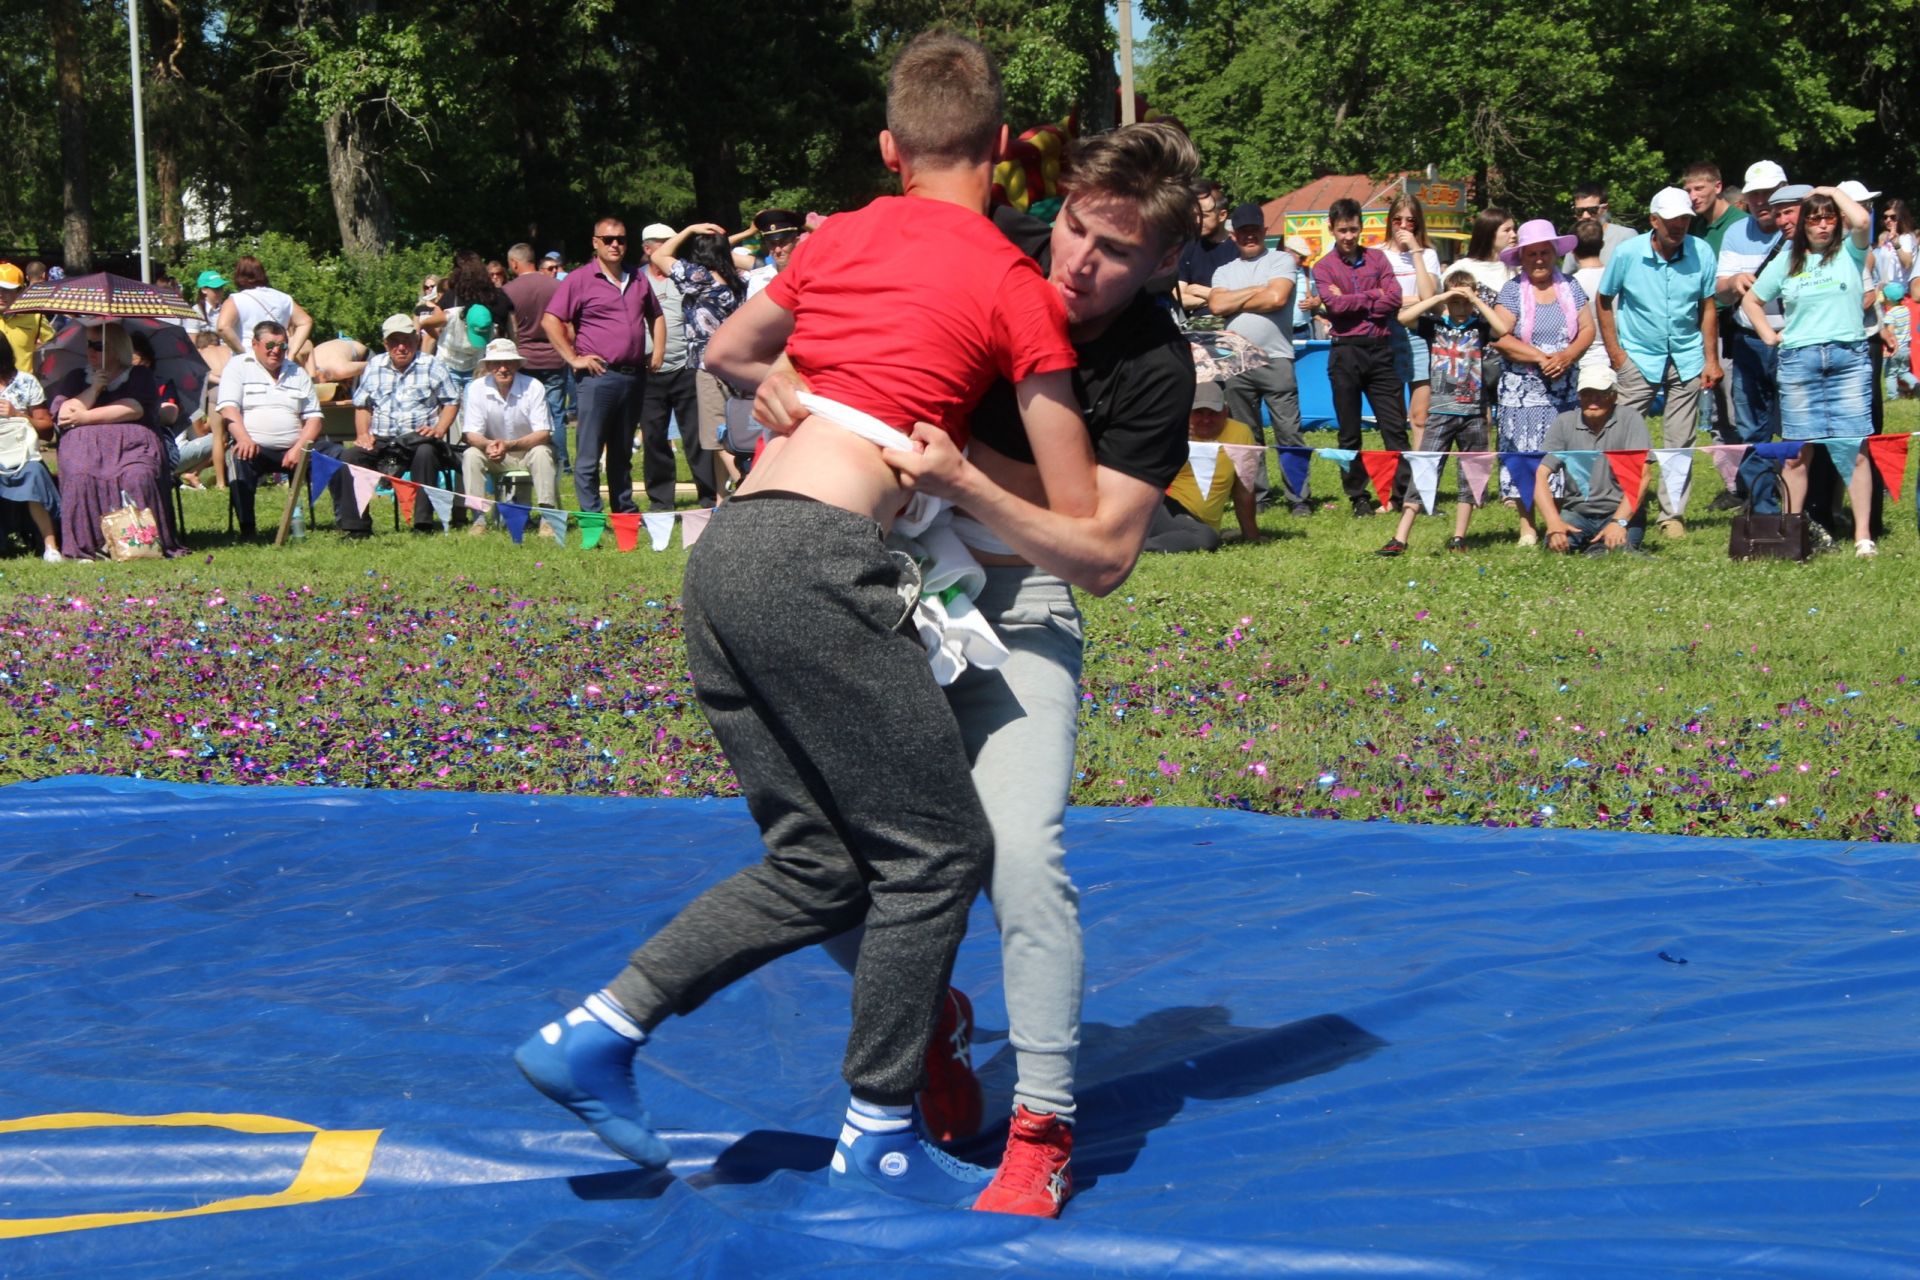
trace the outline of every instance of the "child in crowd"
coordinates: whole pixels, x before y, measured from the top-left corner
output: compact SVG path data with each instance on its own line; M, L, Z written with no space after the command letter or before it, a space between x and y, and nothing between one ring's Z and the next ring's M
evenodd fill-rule
M1445 274L1441 293L1403 305L1396 318L1428 344L1431 395L1428 427L1420 445L1423 453L1484 453L1489 448L1482 357L1512 327L1480 296L1472 273L1458 268ZM1466 551L1465 535L1475 503L1464 477L1458 479L1459 501L1448 551ZM1410 500L1404 505L1396 532L1376 554L1389 557L1404 554L1419 508Z
M1890 401L1911 395L1920 389L1920 363L1914 360L1913 337L1920 324L1920 303L1910 295L1907 283L1893 281L1881 287L1885 333L1893 340L1894 348L1884 364L1884 397Z

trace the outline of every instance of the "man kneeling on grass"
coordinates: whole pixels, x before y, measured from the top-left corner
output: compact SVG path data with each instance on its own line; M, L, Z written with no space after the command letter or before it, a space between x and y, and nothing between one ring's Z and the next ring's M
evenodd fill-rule
M1215 551L1222 544L1219 528L1228 500L1233 504L1242 542L1259 541L1253 492L1241 479L1230 455L1220 450L1203 492L1192 458L1181 469L1154 513L1143 550L1154 552ZM1250 427L1228 416L1221 382L1196 382L1187 433L1191 442L1258 447Z
M1585 451L1645 452L1651 446L1647 425L1639 411L1618 403L1614 371L1603 366L1582 369L1577 386L1580 408L1559 414L1547 429L1541 480L1534 488L1549 551L1600 554L1623 549L1640 552L1645 530L1645 502L1651 486L1651 468L1644 469L1636 493L1622 491L1605 457L1592 459L1585 496L1568 495L1557 502L1545 480L1546 474L1565 468L1561 453Z

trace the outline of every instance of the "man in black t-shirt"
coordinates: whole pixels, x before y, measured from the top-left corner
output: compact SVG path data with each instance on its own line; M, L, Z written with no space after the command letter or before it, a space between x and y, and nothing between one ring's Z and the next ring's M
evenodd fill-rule
M1181 310L1190 318L1211 315L1208 304L1214 271L1220 266L1237 260L1241 256L1228 225L1228 205L1226 193L1213 180L1203 179L1199 182L1198 217L1199 235L1183 248L1176 270L1175 296Z
M922 452L882 454L913 486L956 502L955 530L985 568L988 581L973 603L1011 652L993 671L969 669L947 689L994 834L995 853L989 888L1002 934L1005 996L1016 1060L1015 1111L1000 1170L975 1208L1053 1217L1068 1196L1083 963L1075 893L1059 836L1073 775L1082 637L1071 585L1105 595L1125 581L1138 557L1162 495L1188 457L1186 425L1195 387L1191 351L1166 310L1143 290L1151 278L1170 271L1192 230L1195 153L1184 135L1167 125L1130 125L1077 147L1065 202L1040 253L1035 223L1002 212L994 220L1015 243L1033 252L1062 296L1079 362L1073 381L1096 461L1096 510L1088 517L1069 517L1049 511L1010 387L995 387L973 414L971 456L962 456L945 433L917 427ZM964 1137L979 1121L979 1090L970 1068L971 1005L954 990L929 1050L929 1086L919 1102L930 1131ZM755 416L781 430L797 420L792 382L776 378L762 386ZM848 948L829 946L844 965Z

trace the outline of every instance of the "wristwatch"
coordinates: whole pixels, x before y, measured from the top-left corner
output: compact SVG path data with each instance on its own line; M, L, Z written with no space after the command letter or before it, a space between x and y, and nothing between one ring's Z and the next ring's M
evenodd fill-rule
M1629 521L1627 518L1615 517L1614 522L1623 529L1629 528Z

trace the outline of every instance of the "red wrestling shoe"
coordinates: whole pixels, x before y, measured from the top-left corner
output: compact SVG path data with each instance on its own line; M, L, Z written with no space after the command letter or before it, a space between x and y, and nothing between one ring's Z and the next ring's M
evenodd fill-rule
M992 1181L975 1202L974 1210L1050 1218L1057 1217L1072 1192L1070 1165L1073 1129L1056 1116L1032 1112L1023 1106L1016 1106L1003 1159Z
M972 1067L971 1050L973 1011L968 997L957 989L949 987L926 1053L927 1084L917 1101L926 1133L935 1142L948 1143L970 1136L979 1130L983 1116L983 1092Z

